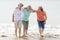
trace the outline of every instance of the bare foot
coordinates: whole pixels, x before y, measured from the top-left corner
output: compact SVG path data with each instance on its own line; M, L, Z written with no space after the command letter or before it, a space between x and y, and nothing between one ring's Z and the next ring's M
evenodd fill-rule
M22 37L29 37L27 35L23 35Z
M44 37L44 35L41 35L41 37Z
M22 36L19 36L19 38L22 38Z

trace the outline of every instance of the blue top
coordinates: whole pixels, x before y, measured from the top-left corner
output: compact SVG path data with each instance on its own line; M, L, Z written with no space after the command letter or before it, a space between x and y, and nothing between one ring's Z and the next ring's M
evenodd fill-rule
M23 9L22 16L22 21L29 21L29 17L32 11L32 10L27 11L27 9Z

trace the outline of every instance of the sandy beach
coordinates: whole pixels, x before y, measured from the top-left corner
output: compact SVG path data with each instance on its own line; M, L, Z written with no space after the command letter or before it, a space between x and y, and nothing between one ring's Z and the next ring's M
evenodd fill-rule
M32 0L34 1L30 0L0 0L0 40L60 40L60 0ZM13 22L12 21L12 15L17 6L18 2L19 4L20 2L24 4L23 8L24 8L29 5L33 6L32 7L32 9L37 10L39 6L42 6L44 11L46 11L47 16L47 20L45 26L44 33L44 37L42 38L39 37L39 29L37 20L37 16L36 13L32 12L30 16L29 15L29 20L28 33L28 37L24 38L23 37L21 38L17 37L13 34L15 34L15 27ZM23 24L21 30L22 28L21 33L23 36Z
M28 33L28 37L26 38L21 38L15 37L14 32L14 25L12 24L0 24L0 40L60 40L60 32L58 30L59 30L60 30L60 28L59 27L55 28L56 27L51 28L51 26L47 25L45 29L44 37L42 38L39 37L39 33L37 25L34 25L33 30L32 27L33 26L29 27ZM57 29L58 29L57 31L56 29ZM22 29L22 31L23 31L23 30Z
M60 38L59 37L53 38L55 37L50 37L46 36L42 38L41 38L38 36L37 36L27 35L29 36L25 38L21 37L23 38L15 37L15 35L7 35L9 36L5 35L5 37L2 37L2 34L0 37L0 40L60 40Z

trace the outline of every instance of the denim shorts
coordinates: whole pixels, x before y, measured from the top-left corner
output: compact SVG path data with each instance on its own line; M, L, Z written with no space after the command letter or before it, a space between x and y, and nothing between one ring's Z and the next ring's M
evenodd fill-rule
M44 30L45 26L44 28L45 24L44 22L46 21L38 21L38 24L39 28L43 28Z

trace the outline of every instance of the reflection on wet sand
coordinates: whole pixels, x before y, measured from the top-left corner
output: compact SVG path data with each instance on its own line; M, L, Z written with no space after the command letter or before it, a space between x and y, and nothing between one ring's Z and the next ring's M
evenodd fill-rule
M28 40L28 38L24 38L23 40Z
M16 35L12 35L8 36L8 34L6 38L6 35L2 35L0 38L0 40L60 40L60 38L56 37L58 38L55 38L50 35L50 38L49 35L45 35L44 37L40 37L37 35L38 36L34 35L30 34L32 35L28 35L28 37L21 37L21 38L14 36Z
M18 37L14 38L14 40L28 40L28 36L27 38L16 38Z
M39 40L43 40L43 37L40 37Z

